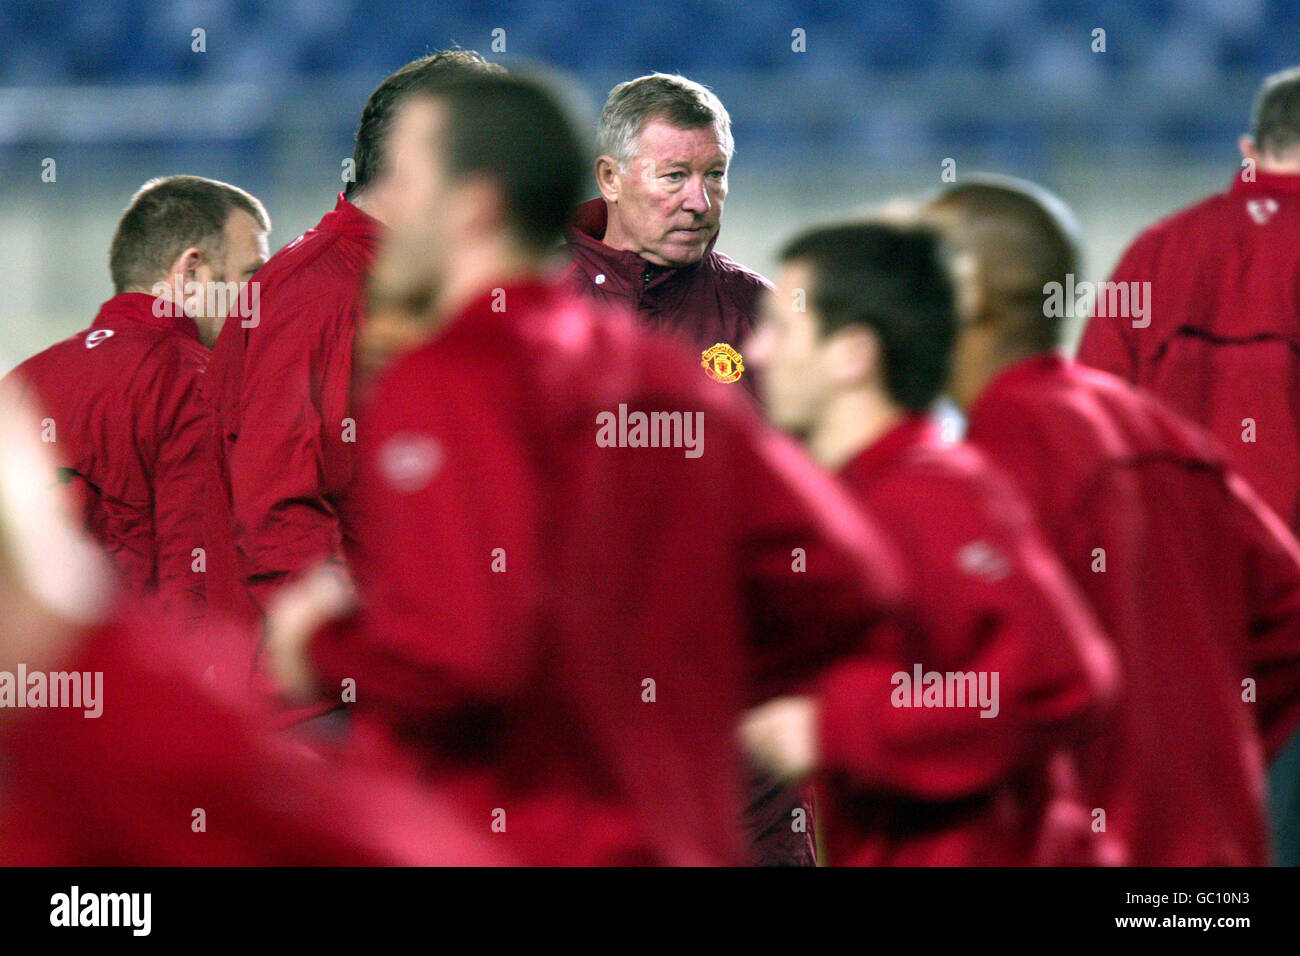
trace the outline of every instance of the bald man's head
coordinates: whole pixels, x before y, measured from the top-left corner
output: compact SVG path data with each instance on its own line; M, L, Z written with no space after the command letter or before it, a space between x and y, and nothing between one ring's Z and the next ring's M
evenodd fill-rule
M1051 283L1065 283L1067 274L1077 274L1079 266L1078 226L1068 208L1058 197L1032 183L1008 177L983 176L972 178L938 195L927 204L927 213L943 228L955 250L973 258L975 290L970 299L980 312L973 320L997 322L999 334L1009 348L1028 353L1046 351L1059 346L1062 336L1062 317L1045 315L1046 286Z

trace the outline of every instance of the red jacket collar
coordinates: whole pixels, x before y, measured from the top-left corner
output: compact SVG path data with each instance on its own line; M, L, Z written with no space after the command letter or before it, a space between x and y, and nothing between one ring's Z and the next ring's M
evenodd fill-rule
M891 464L912 448L930 445L939 441L937 428L929 415L912 413L907 415L860 452L841 469L841 474L851 482L872 480Z
M384 227L379 221L345 199L344 194L339 193L335 208L324 216L317 228L345 235L355 236L371 242L377 242Z
M1234 178L1228 190L1229 194L1236 195L1242 194L1247 195L1284 193L1300 195L1300 175L1292 174L1273 173L1256 170L1254 174L1254 181L1243 181L1241 172Z
M194 320L166 300L146 293L130 292L117 295L101 305L91 328L99 328L127 322L158 329L179 332L197 341L201 341L198 328Z
M1014 363L1001 370L988 384L971 406L968 413L968 421L974 421L983 406L992 399L996 399L999 393L1027 382L1031 382L1064 372L1072 366L1071 361L1058 352L1053 351L1032 356Z
M653 277L645 283L646 287L656 285L671 276L686 275L698 268L699 263L677 268L656 266L632 251L615 249L602 242L608 223L608 211L604 198L598 197L580 204L576 210L567 233L569 244L577 247L599 261L603 271L617 275L629 282L635 281L639 287L644 281L643 277L649 269ZM710 241L701 260L712 253L717 242L720 231Z
M507 282L494 283L468 302L444 322L441 328L446 329L464 322L504 316L521 315L565 292L565 287L556 277L539 274L533 276L523 277Z

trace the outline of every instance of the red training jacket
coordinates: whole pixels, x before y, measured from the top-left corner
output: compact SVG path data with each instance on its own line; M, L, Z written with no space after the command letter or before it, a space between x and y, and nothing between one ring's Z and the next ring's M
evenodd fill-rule
M1042 538L1013 489L972 447L942 443L928 418L911 415L847 463L841 475L858 498L879 520L904 557L914 585L920 625L897 647L873 647L832 667L819 686L826 853L831 864L892 865L1004 865L1102 862L1105 854L1090 852L1088 819L1076 793L1064 792L1054 764L1068 765L1067 745L1082 741L1119 683L1114 654L1081 595ZM918 707L911 683L918 665L923 673L983 675L990 693L985 699L941 700L944 706Z
M0 864L72 866L135 865L482 865L512 862L486 825L473 829L437 795L399 777L312 756L173 667L166 650L180 642L159 638L160 619L128 614L87 634L80 648L55 670L102 676L98 699L100 716L87 716L87 707L7 710L0 745L6 775L0 790Z
M319 224L278 251L256 274L259 312L252 327L233 319L227 322L216 345L202 393L214 410L208 497L215 503L205 527L209 546L209 584L215 608L245 618L256 616L247 592L261 608L272 590L294 575L339 552L341 541L352 533L339 522L338 501L352 474L355 435L349 407L353 338L361 312L365 276L375 254L380 224L341 197Z
M129 590L139 595L156 593L169 609L195 616L201 609L204 590L194 551L202 545L203 455L207 423L196 392L209 356L192 318L175 314L166 301L144 293L123 293L103 304L90 328L31 357L10 374L18 383L20 400L31 404L45 440L50 442L81 504L88 530L107 549Z
M789 442L762 424L746 399L700 375L676 345L554 283L537 281L504 286L504 300L485 293L379 378L364 417L354 503L359 537L354 567L363 604L359 620L324 629L310 647L324 687L355 679L355 719L375 725L418 758L437 788L456 794L471 819L500 818L512 851L536 864L741 862L741 761L735 727L744 707L797 688L887 617L901 585L896 559L845 496ZM632 414L678 414L679 431L656 431L657 448ZM698 457L689 455L684 416L702 416ZM785 816L785 833L798 830L800 818Z
M595 299L630 310L651 327L683 337L700 351L720 342L739 348L756 320L763 291L771 287L765 278L715 251L716 234L699 263L681 268L658 267L630 251L612 249L602 241L607 223L607 207L600 197L580 204L567 237L567 248L574 263L567 276L572 288ZM752 381L752 374L745 372L740 382Z
M1110 316L1100 306L1086 328L1078 356L1080 362L1107 371L1146 388L1213 434L1226 447L1231 464L1294 531L1300 532L1300 176L1257 172L1252 183L1236 179L1227 190L1169 217L1143 232L1123 255L1110 280L1117 283L1150 283L1149 313L1144 317Z
M1300 548L1281 522L1218 455L1208 437L1164 406L1111 375L1076 366L1053 354L1027 359L1001 372L970 409L968 439L1019 482L1062 560L1092 603L1119 652L1125 685L1113 725L1081 750L1081 772L1090 807L1104 810L1108 832L1121 839L1134 865L1258 865L1266 862L1260 729L1270 751L1283 746L1300 710Z

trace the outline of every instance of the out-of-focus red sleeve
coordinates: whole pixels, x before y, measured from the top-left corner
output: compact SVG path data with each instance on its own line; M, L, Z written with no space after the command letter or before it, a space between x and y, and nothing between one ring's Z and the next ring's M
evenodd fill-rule
M327 407L346 405L352 344L351 335L341 332L354 324L336 313L355 311L354 299L340 303L336 297L320 297L286 308L264 303L260 325L249 332L238 418L238 437L228 453L236 542L243 557L249 588L263 609L272 590L328 557L339 554L340 536L338 517L330 495L331 476L326 473L323 434L328 429L342 433L343 422L326 421ZM283 300L289 293L283 289L277 298Z
M825 769L844 773L864 789L925 800L956 800L992 789L1017 770L1081 735L1117 688L1117 660L1089 609L1061 566L1023 515L999 514L949 482L910 480L904 492L930 504L924 515L906 506L891 514L896 540L925 591L919 597L918 633L901 655L874 647L833 667L819 683L819 740ZM995 674L998 685L990 706L910 707L915 665L926 671L983 673L989 691ZM963 550L978 546L988 567L963 571ZM935 514L944 515L944 527L934 525Z
M5 757L17 776L7 798L0 829L22 838L0 843L0 861L22 865L306 865L481 864L502 861L486 835L474 834L449 804L408 781L309 756L253 718L211 697L185 679L138 656L141 648L120 632L109 631L92 638L80 667L103 675L102 715L94 719L68 708L34 712L6 738Z
M1110 373L1136 384L1139 370L1136 344L1133 337L1144 333L1145 329L1133 327L1134 316L1098 316L1095 304L1094 310L1088 321L1079 345L1076 358L1079 363ZM1152 251L1153 239L1148 233L1135 241L1121 258L1109 280L1114 283L1148 282L1152 280ZM1151 320L1155 286L1152 282L1152 296L1146 297L1147 321Z
M1245 582L1250 590L1251 627L1246 637L1246 663L1250 670L1245 676L1256 678L1258 723L1270 760L1285 747L1300 720L1300 545L1284 523L1239 476L1231 475L1228 481L1232 508L1246 546Z
M739 453L732 465L743 493L735 503L737 525L741 529L739 558L750 615L748 625L751 644L753 702L790 692L831 661L859 647L873 631L895 620L904 608L906 577L896 553L870 517L849 499L838 481L821 471L793 443L766 426L747 428L740 422L741 433L727 440Z

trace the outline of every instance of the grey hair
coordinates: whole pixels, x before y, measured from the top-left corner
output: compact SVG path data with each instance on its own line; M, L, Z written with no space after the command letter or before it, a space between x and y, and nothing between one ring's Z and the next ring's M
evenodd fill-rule
M702 84L674 74L652 73L619 84L612 89L602 111L597 134L598 154L611 156L622 166L626 166L634 156L637 138L651 119L662 118L680 130L716 126L722 147L729 164L734 152L734 140L731 132L729 115L716 95Z

